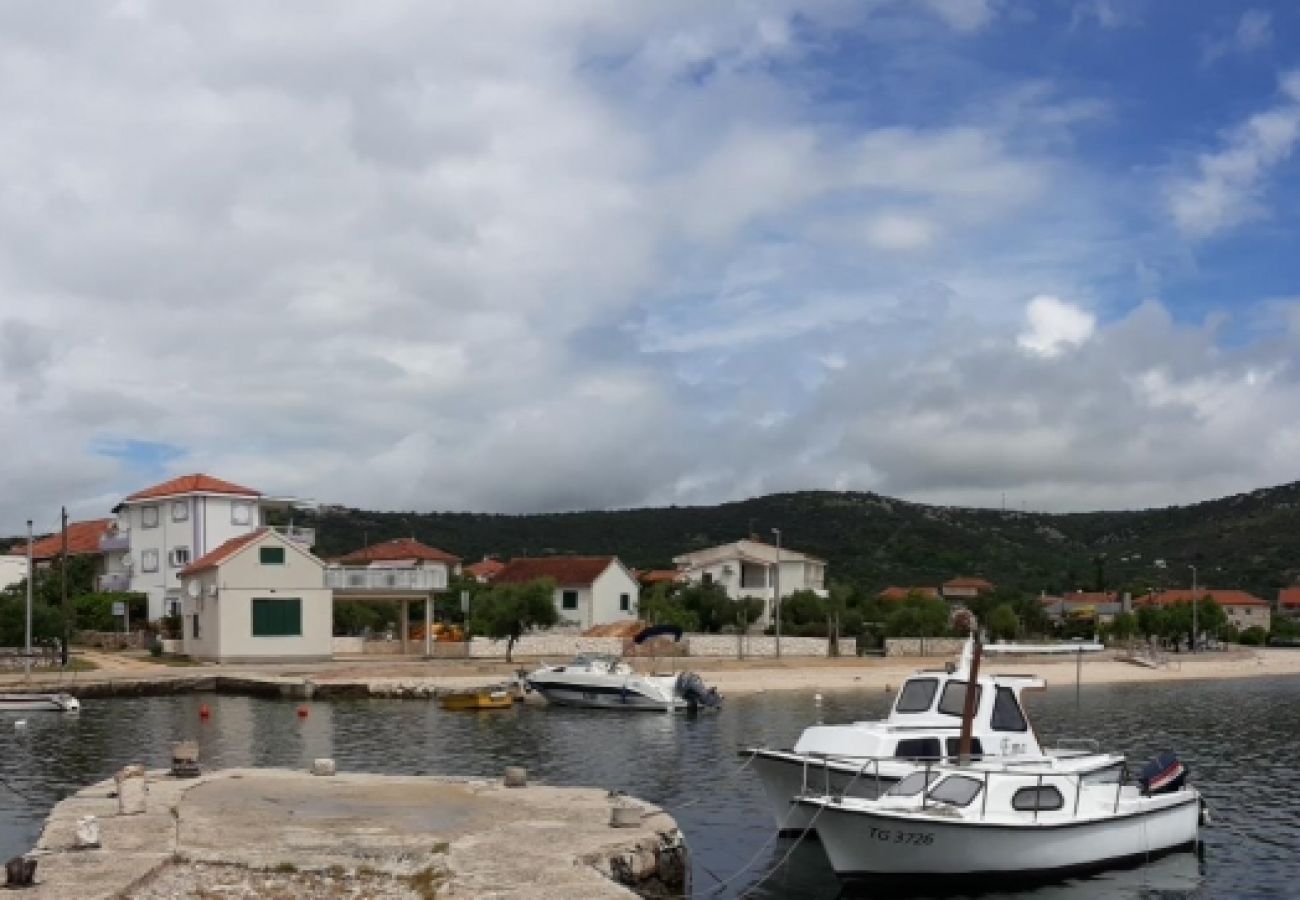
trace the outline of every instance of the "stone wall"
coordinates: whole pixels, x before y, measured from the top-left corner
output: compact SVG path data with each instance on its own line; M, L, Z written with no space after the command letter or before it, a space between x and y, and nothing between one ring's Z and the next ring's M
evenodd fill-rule
M513 656L556 656L568 658L582 652L621 655L624 639L615 637L585 637L569 634L540 633L525 635L516 642L513 651ZM470 640L469 654L470 658L505 658L507 641L475 637Z
M965 642L965 638L888 638L885 642L885 653L887 657L899 656L914 657L918 656L935 657L955 657L960 655Z
M105 650L138 649L147 649L152 643L154 636L152 632L144 630L133 631L129 634L118 631L94 631L82 630L74 633L72 644L76 646L82 646Z
M568 658L583 652L621 655L629 649L623 638L591 637L548 632L524 636L515 644L514 656L539 656ZM737 654L737 636L722 634L688 634L683 636L684 649L670 655L685 655L697 657L722 657L735 658ZM825 638L805 637L782 637L781 642L782 657L823 657L828 655L828 643ZM775 658L775 636L747 635L742 638L745 658ZM473 658L504 658L506 642L474 637L470 643L469 656ZM840 640L840 656L856 656L856 641L850 638Z
M766 635L744 635L739 640L735 634L690 634L685 637L689 644L689 655L697 657L726 657L735 658L741 651L746 658L774 658L776 654L776 637ZM829 655L828 639L816 637L781 637L781 657L824 657ZM842 637L839 643L841 656L856 656L856 639ZM738 652L738 643L742 646Z

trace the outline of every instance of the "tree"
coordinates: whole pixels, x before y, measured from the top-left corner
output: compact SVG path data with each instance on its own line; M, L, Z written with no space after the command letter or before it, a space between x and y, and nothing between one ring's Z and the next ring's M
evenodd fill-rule
M1115 616L1110 629L1113 637L1118 640L1127 640L1136 635L1139 629L1137 617L1132 612L1121 612Z
M888 614L885 621L885 632L890 637L934 637L948 634L950 610L945 602L936 598L926 597L913 591L899 606Z
M641 594L639 607L641 617L652 625L674 625L687 632L699 631L699 617L683 605L676 585L665 582L659 582Z
M986 624L990 637L995 640L1004 639L1011 639L1016 636L1019 626L1019 620L1012 606L1004 603L993 609L990 613Z
M1139 606L1136 617L1138 630L1146 638L1163 635L1166 629L1165 622L1166 615L1165 610L1154 604Z
M507 641L506 660L511 663L514 643L525 633L534 629L548 629L560 621L554 598L555 583L550 579L540 579L526 584L504 584L494 585L476 598L471 609L472 631L476 634Z

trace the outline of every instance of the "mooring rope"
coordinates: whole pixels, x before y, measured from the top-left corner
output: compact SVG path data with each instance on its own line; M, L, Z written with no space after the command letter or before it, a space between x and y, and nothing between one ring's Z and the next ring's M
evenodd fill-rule
M756 748L749 755L745 762L733 770L726 778L724 782L734 782L752 763L762 748ZM712 795L702 794L693 799L674 806L672 810L674 814L682 810L690 808L700 803L714 799ZM649 818L658 812L645 812L641 818Z

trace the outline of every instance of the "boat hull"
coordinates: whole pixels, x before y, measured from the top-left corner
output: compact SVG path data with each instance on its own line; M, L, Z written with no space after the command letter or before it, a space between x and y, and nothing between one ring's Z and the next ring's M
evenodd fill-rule
M70 712L80 710L80 703L76 698L66 694L0 694L0 711L37 711Z
M513 699L509 693L501 691L496 692L462 693L446 695L439 698L441 708L454 711L469 710L508 709L513 707Z
M901 815L834 805L811 805L821 843L837 876L846 881L945 881L978 879L1031 881L1048 880L1141 862L1169 852L1193 848L1197 840L1200 815L1200 797L1191 791L1189 797L1154 803L1144 810L1120 816L1061 823L998 824L951 820L921 815Z
M686 709L686 703L679 698L663 699L644 695L634 690L590 685L544 684L530 681L530 685L552 705L562 706L641 711L677 711Z
M796 798L805 793L824 794L874 799L898 781L898 775L882 772L878 778L874 772L860 774L847 764L831 764L788 751L760 750L746 752L755 754L750 765L762 783L766 803L779 830L784 834L800 833L808 829L815 809L796 803Z

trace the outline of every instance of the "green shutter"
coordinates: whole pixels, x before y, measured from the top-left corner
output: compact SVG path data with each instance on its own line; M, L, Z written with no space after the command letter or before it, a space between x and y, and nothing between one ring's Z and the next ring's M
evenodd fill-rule
M302 636L301 605L301 598L253 598L252 603L252 636L263 637Z
M259 548L259 560L262 565L283 565L285 562L285 549L281 546L264 546Z

